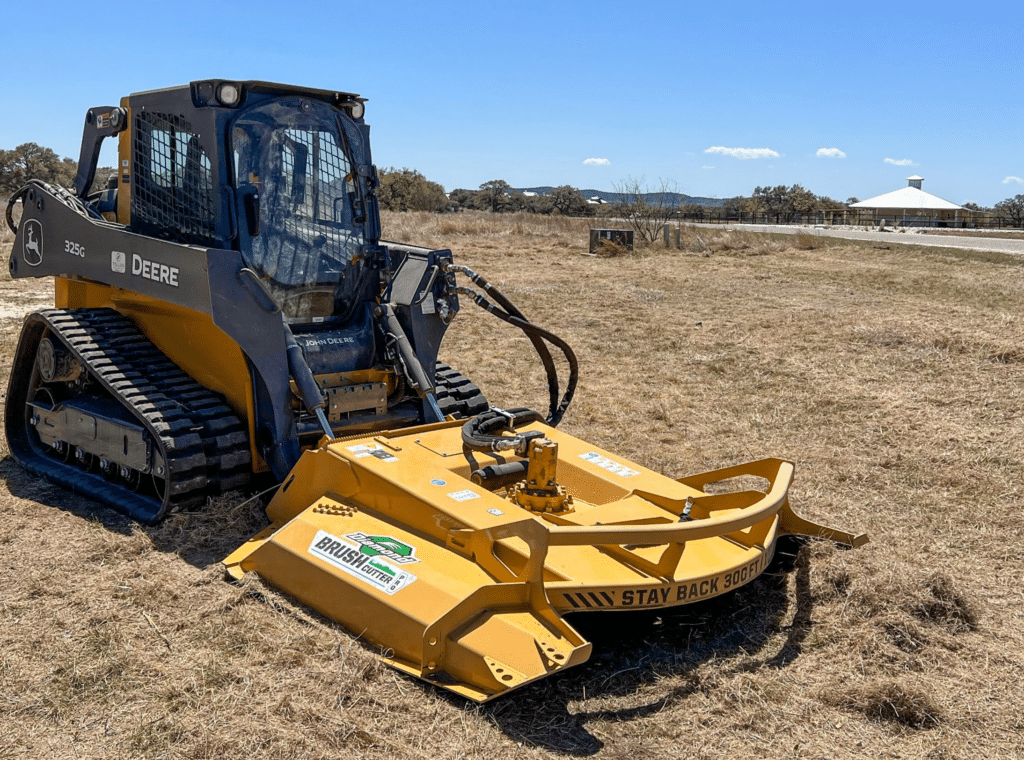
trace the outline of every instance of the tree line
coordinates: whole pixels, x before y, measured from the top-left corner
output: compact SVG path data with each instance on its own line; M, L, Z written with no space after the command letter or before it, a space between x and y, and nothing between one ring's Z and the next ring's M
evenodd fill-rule
M841 211L858 202L855 196L842 201L815 193L799 184L755 187L751 195L729 198L715 206L690 203L678 204L674 199L679 193L673 182L665 181L652 185L643 180L630 178L614 184L613 202L595 204L588 201L579 189L568 185L557 187L543 194L527 195L516 190L503 180L493 180L483 183L477 190L456 189L446 194L442 186L428 180L419 172L405 168L382 170L378 195L382 209L398 211L417 210L440 213L467 210L480 210L495 213L526 212L572 216L592 216L611 217L627 221L642 239L655 241L665 223L677 218L698 219L720 216L765 218L781 223L788 223L820 213ZM1013 226L1024 227L1024 195L1018 195L988 207L966 202L964 208L998 217Z
M858 201L853 197L844 203L823 195L817 195L797 183L788 187L784 185L756 187L750 197L740 197L729 199L725 204L725 210L754 215L773 217L784 223L790 223L799 216L810 215L818 212L841 210Z
M608 216L627 220L643 239L654 240L666 221L680 216L699 219L713 213L774 218L783 223L820 212L839 211L858 201L852 197L843 202L813 192L798 184L756 187L751 195L731 198L715 208L695 204L679 205L670 200L677 191L673 183L665 181L651 187L641 179L630 178L614 185L617 202L602 204L589 203L578 188L565 184L542 194L528 195L513 188L504 180L491 180L472 190L459 188L446 193L444 187L412 169L391 167L380 170L377 194L381 208L392 211L424 211L438 213L479 210L495 213L524 212L570 216ZM10 195L32 179L71 188L77 171L77 162L69 158L62 158L52 149L29 142L10 150L0 149L0 196ZM964 208L994 215L1017 227L1024 227L1024 194L1019 194L988 207L966 202ZM92 190L103 189L114 168L99 169Z
M594 207L586 201L579 189L566 185L557 187L544 194L528 195L513 188L504 180L494 180L483 183L475 190L458 188L447 194L440 184L427 180L420 172L406 168L387 168L378 172L379 180L377 195L381 208L393 211L426 211L439 213L466 210L479 210L497 213L524 212L573 216L592 216L595 212Z

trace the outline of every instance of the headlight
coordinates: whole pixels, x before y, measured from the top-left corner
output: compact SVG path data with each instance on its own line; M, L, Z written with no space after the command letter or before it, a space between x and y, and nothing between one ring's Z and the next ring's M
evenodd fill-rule
M223 83L218 86L216 94L220 104L227 107L232 107L237 106L240 101L240 97L241 93L238 85L233 83Z

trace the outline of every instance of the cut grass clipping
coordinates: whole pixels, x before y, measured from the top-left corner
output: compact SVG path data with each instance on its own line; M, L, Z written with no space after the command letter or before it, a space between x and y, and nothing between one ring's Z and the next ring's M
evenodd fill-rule
M876 681L849 690L830 693L826 696L826 701L838 707L859 712L871 719L892 723L914 729L930 728L938 725L943 719L943 713L923 690L900 683L889 681Z

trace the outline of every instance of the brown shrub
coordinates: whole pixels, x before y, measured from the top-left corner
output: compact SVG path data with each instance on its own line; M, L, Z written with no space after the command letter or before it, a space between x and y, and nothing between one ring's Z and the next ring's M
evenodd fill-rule
M611 240L599 240L599 244L595 251L596 255L604 257L619 257L633 253L630 249Z

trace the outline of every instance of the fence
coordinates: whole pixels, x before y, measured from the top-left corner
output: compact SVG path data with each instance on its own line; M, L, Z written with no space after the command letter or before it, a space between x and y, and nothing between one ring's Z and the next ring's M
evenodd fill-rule
M820 211L804 214L759 214L744 212L708 209L699 211L680 211L672 218L676 221L715 224L746 224L843 225L877 227L883 214L874 210L863 209L842 209L830 211ZM1022 225L994 214L976 213L968 211L964 217L958 219L924 215L910 215L898 214L884 218L886 225L898 227L972 228L977 229L1020 229Z

